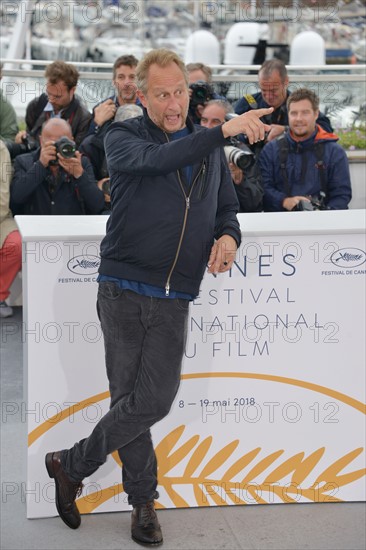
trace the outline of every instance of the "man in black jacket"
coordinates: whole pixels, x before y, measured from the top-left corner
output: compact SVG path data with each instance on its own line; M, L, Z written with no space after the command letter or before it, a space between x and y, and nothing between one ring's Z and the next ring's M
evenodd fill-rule
M229 136L246 133L251 142L263 139L266 127L258 118L269 113L270 109L253 111L210 130L195 126L187 119L189 102L187 73L182 60L173 52L163 49L150 51L137 66L137 82L139 98L145 110L143 116L112 124L106 138L106 152L111 184L112 209L107 225L107 233L101 245L101 260L97 306L105 342L107 370L110 386L111 410L101 419L89 437L78 442L70 449L46 454L46 465L49 476L55 479L57 509L64 522L73 529L80 526L80 517L75 501L83 478L92 474L106 459L109 454L117 449L123 465L123 486L132 507L132 539L143 545L160 545L163 540L153 501L157 498L157 465L150 432L151 426L167 415L179 387L181 366L186 340L189 302L197 296L205 268L211 273L223 273L231 268L241 236L236 214L238 205L222 148Z
M40 215L51 215L100 214L104 208L104 193L98 189L90 162L76 150L71 158L66 158L56 150L56 144L61 138L65 137L72 141L71 127L65 120L54 118L45 123L40 137L41 147L33 152L19 156L15 159L14 168L14 174L11 186L11 208L16 213Z
M26 131L22 131L18 133L15 139L16 143L21 144L26 137L30 147L36 148L38 145L43 123L50 118L61 118L69 122L76 145L79 147L88 130L92 115L81 101L75 94L79 76L77 69L73 65L68 64L63 61L56 61L47 66L45 73L46 83L46 92L32 100L27 106L25 119L26 125Z
M136 104L137 100L135 78L136 80L136 68L139 61L132 55L122 55L115 60L113 67L113 75L112 82L115 92L113 95L97 104L93 109L92 119L89 127L88 134L97 135L103 130L107 129L113 121L118 108L124 105Z

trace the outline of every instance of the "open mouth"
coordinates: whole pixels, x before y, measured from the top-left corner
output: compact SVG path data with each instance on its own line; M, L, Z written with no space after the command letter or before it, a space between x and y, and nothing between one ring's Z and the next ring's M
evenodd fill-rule
M180 119L180 115L166 115L166 119L168 123L173 124L178 123Z

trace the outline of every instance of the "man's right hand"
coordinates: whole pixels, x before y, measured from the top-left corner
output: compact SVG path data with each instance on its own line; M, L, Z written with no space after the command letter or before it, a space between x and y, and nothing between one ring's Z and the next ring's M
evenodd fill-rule
M41 145L40 159L39 159L41 163L44 167L48 166L50 161L52 160L56 160L57 156L56 155L56 148L54 144L56 142L52 141L48 141Z
M222 131L225 138L235 136L239 134L245 134L250 144L252 144L265 139L265 132L270 131L271 126L263 123L260 119L263 116L271 114L273 111L273 107L268 108L253 109L239 116L233 118L222 125Z
M23 138L25 138L27 134L26 130L21 130L16 134L15 139L14 138L15 143L20 144L23 142Z
M116 108L115 104L112 99L108 99L99 105L94 109L94 121L96 125L101 126L107 121L114 118L116 112Z
M309 198L304 196L295 196L293 197L288 197L284 199L282 205L285 210L291 211L298 206L299 202L302 200L309 202L310 202Z

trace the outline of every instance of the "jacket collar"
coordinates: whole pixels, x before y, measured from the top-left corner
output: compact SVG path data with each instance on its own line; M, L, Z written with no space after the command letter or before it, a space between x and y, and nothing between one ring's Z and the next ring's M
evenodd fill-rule
M295 139L290 129L288 134L288 138L291 144L299 148L304 148L308 147L312 145L316 142L327 141L338 141L339 138L336 134L325 131L322 127L317 124L316 123L316 127L312 135L308 139L301 141Z
M155 133L160 134L161 138L165 143L166 140L166 136L170 134L169 133L164 131L153 122L149 116L145 107L143 107L143 114L144 120L148 128L154 132ZM187 117L186 120L186 125L188 128L190 132L195 132L196 128L189 117Z

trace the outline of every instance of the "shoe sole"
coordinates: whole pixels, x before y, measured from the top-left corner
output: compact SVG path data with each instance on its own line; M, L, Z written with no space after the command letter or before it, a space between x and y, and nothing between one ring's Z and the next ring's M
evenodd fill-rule
M131 536L132 540L142 546L148 547L155 546L155 547L163 544L163 539L160 539L162 540L158 542L154 542L150 543L142 541L136 538L132 535Z
M59 516L62 520L68 527L72 529L76 529L78 528L80 524L75 526L75 525L70 524L63 515L60 509L58 501L58 491L59 493L58 483L56 478L54 472L52 464L53 454L55 453L47 453L45 457L45 463L48 474L51 479L54 479L55 483L55 491L56 489L55 500L56 506Z

